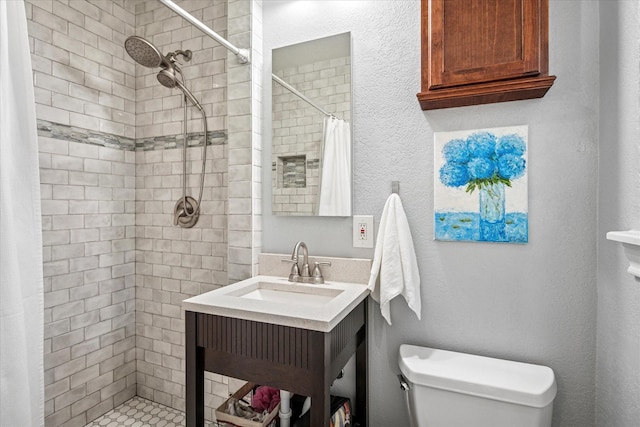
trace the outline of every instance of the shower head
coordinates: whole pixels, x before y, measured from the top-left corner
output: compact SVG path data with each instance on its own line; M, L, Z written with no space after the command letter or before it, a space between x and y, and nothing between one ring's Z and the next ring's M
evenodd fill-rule
M203 111L202 107L195 97L177 78L174 71L173 67L167 69L163 69L159 72L157 76L157 80L164 86L168 88L173 88L178 87L184 94L193 104L197 108L202 111Z
M178 87L191 102L199 109L203 111L202 107L193 94L177 79L176 70L180 72L178 66L174 64L176 55L180 55L187 61L191 60L192 54L191 50L180 50L170 53L165 56L151 43L142 37L136 36L131 36L126 39L124 44L127 52L135 61L144 66L152 68L159 67L163 68L157 75L158 81L164 86L170 88Z
M124 45L127 52L136 62L146 67L153 68L157 67L170 68L173 62L175 62L178 55L182 56L183 60L190 61L192 57L192 50L177 50L174 52L170 52L165 56L150 42L143 38L138 36L130 36L125 41Z
M125 41L124 45L127 52L131 57L133 59L140 64L146 67L155 68L153 67L167 66L168 62L158 49L153 44L141 37L137 36L130 36Z
M178 84L178 80L175 74L174 70L164 69L159 72L157 76L157 80L164 86L168 88L175 88Z

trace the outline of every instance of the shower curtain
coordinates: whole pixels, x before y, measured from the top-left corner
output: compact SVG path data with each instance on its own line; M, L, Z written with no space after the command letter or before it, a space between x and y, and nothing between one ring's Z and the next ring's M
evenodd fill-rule
M42 234L41 227L38 149L31 62L24 1L0 1L0 426L44 426L43 316Z
M325 117L323 148L322 171L320 185L320 191L318 215L323 216L351 216L351 143L350 126L348 122L332 117Z

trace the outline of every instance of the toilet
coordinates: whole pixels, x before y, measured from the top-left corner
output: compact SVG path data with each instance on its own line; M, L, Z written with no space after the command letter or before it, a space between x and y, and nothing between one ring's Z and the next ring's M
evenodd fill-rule
M412 427L551 427L553 402L557 389L553 371L549 367L404 344L399 348L399 366L402 373L401 382L406 393L408 409Z

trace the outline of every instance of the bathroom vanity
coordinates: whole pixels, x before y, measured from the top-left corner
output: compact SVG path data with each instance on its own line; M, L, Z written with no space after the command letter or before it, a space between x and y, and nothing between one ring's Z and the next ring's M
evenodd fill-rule
M297 394L312 397L311 426L328 426L330 414L330 386L354 352L356 357L356 398L353 402L358 424L367 426L367 334L366 329L368 288L363 284L328 281L324 285L295 284L277 276L258 276L194 297L184 301L186 338L186 415L188 427L204 426L204 372L209 371L289 391Z

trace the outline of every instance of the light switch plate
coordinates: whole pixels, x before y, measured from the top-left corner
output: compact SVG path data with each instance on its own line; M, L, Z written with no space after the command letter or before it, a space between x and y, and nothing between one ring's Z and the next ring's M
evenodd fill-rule
M374 217L371 215L353 215L353 247L362 248L374 248Z

